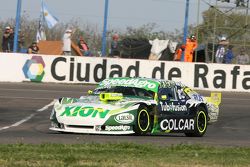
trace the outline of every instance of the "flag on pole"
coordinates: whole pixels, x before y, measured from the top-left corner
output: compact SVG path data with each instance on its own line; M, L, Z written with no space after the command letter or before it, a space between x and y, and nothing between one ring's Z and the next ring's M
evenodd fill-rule
M47 23L48 28L52 28L57 24L59 20L53 15L52 16L51 11L50 13L46 4L45 4L43 0L41 0L42 6L42 11L44 18Z
M46 36L43 24L43 20L44 20L42 15L41 15L39 20L39 24L36 36L36 41L39 42L41 40L46 40Z

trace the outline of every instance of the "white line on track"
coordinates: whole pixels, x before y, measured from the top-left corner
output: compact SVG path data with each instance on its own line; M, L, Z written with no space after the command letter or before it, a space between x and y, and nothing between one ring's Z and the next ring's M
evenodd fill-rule
M29 92L33 91L34 92L70 92L68 93L75 92L79 92L79 90L74 90L76 91L68 90L70 91L66 90L52 90L38 89L40 90L37 89L16 89L12 88L14 89L6 88L0 88L1 91L16 91L14 92L19 91L27 91L28 90Z
M24 123L25 122L26 122L32 118L38 113L44 111L54 104L56 100L53 100L53 101L41 108L36 110L36 113L34 113L17 122L9 126L7 126L0 128L0 132L2 130L8 129L12 127L16 127Z
M45 100L50 99L50 100L54 98L48 98L44 97L44 98L39 97L41 98L37 97L30 97L16 96L0 96L1 99L28 99L41 100Z
M55 100L52 101L52 102L46 105L40 109L37 110L37 112L41 112L47 109L51 106L57 101Z

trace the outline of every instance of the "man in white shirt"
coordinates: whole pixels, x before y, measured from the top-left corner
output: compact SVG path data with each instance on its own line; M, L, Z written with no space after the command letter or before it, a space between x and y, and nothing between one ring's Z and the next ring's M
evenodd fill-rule
M72 30L68 29L67 29L64 34L63 37L62 41L63 39L63 54L66 55L71 55L71 40Z

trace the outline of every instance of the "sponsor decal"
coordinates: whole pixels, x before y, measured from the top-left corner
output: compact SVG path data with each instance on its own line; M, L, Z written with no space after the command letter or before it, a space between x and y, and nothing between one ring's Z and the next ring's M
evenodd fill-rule
M120 78L115 78L111 79L106 79L99 84L99 86L104 87L108 87L113 85L117 86L121 85L122 86L127 86L143 88L149 89L153 89L157 88L157 84L151 81L150 81L143 79L136 78L136 79L131 78L131 79L124 78L118 79Z
M173 112L178 111L187 111L187 109L186 105L174 105L173 103L169 104L168 104L165 102L160 101L161 112L162 111L171 111L171 112L175 111Z
M123 98L123 94L121 93L102 93L98 96L101 98L99 99L103 101L114 100L121 100Z
M110 73L107 73L108 69L107 64L107 59L103 59L102 63L96 64L95 64L93 68L90 63L84 63L75 61L75 58L71 57L69 62L68 58L63 57L59 57L54 59L51 65L51 73L53 78L59 81L68 81L66 80L73 81L78 81L82 82L83 81L88 82L93 78L95 82L99 82L107 78L116 77L120 77L124 76L129 77L138 77L139 75L139 71L140 61L135 61L135 65L131 65L127 68L125 73L123 73L124 71L121 65L117 64L114 64L110 66ZM56 67L60 64L64 64L65 65L69 64L69 69L68 73L62 74L59 75L57 70L55 69L59 69ZM92 71L93 69L93 76L90 76L90 71Z
M127 131L131 130L131 126L121 125L119 126L105 126L105 131Z
M124 113L120 114L116 116L114 117L116 118L114 118L117 123L126 124L132 123L134 120L134 115L129 113Z
M170 131L175 130L175 131L178 130L194 130L194 119L165 119L161 121L160 126L163 131L170 130Z
M25 76L25 78L30 79L32 81L37 82L41 82L45 74L44 69L45 68L45 64L41 56L32 56L32 58L27 60L24 65L22 69Z
M88 106L84 107L80 107L78 106L76 107L66 107L65 110L60 116L74 117L78 116L83 117L90 117L94 118L98 117L103 119L104 118L105 118L110 111L111 110L105 110L101 108L87 107Z
M192 94L191 97L192 98L195 100L200 101L202 102L203 100L202 96L198 94Z
M250 83L249 85L250 79L250 71L247 71L240 73L240 66L234 66L232 70L231 69L230 74L228 74L222 69L217 69L213 71L214 78L210 79L209 74L209 69L207 65L203 64L197 64L195 65L194 74L194 87L202 87L200 84L202 83L204 88L209 88L208 82L208 78L211 83L212 80L213 87L216 88L220 88L224 89L227 87L226 84L231 82L232 86L231 88L233 89L237 89L237 86L239 86L237 82L239 80L238 77L241 76L241 77L244 76L241 85L242 83L242 88L246 90L250 89ZM231 80L229 80L228 76L229 76L233 79ZM230 75L231 73L231 77Z
M148 62L144 61L135 60L130 62L125 60L126 61L122 63L112 60L114 59L102 59L101 62L97 62L90 63L84 59L77 59L73 57L58 57L53 60L51 67L51 75L56 81L96 83L102 81L107 78L124 77L135 77L144 76L150 78L164 79L168 80L181 81L189 86L193 88L214 89L219 89L236 90L240 89L245 90L250 90L250 71L246 67L237 65L235 66L231 65L224 69L224 68L210 64L192 64L188 65L178 64L174 67L168 62L159 62L154 65L150 64L150 65L145 72L144 67L148 65ZM133 80L135 81L130 81L133 85L150 87L154 87L154 82L151 83L138 80L137 81ZM68 70L61 71L61 66L66 66ZM123 84L129 81L114 81ZM191 70L187 71L187 66Z
M170 130L170 131L175 130L173 131L182 130L194 130L194 119L165 119L160 122L160 126L163 131Z

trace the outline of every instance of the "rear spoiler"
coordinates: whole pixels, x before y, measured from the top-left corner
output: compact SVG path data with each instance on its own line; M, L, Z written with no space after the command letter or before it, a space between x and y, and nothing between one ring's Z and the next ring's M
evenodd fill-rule
M212 103L217 106L219 106L221 102L221 98L222 96L220 92L211 92L211 93L210 97L205 97L207 101L207 102Z

